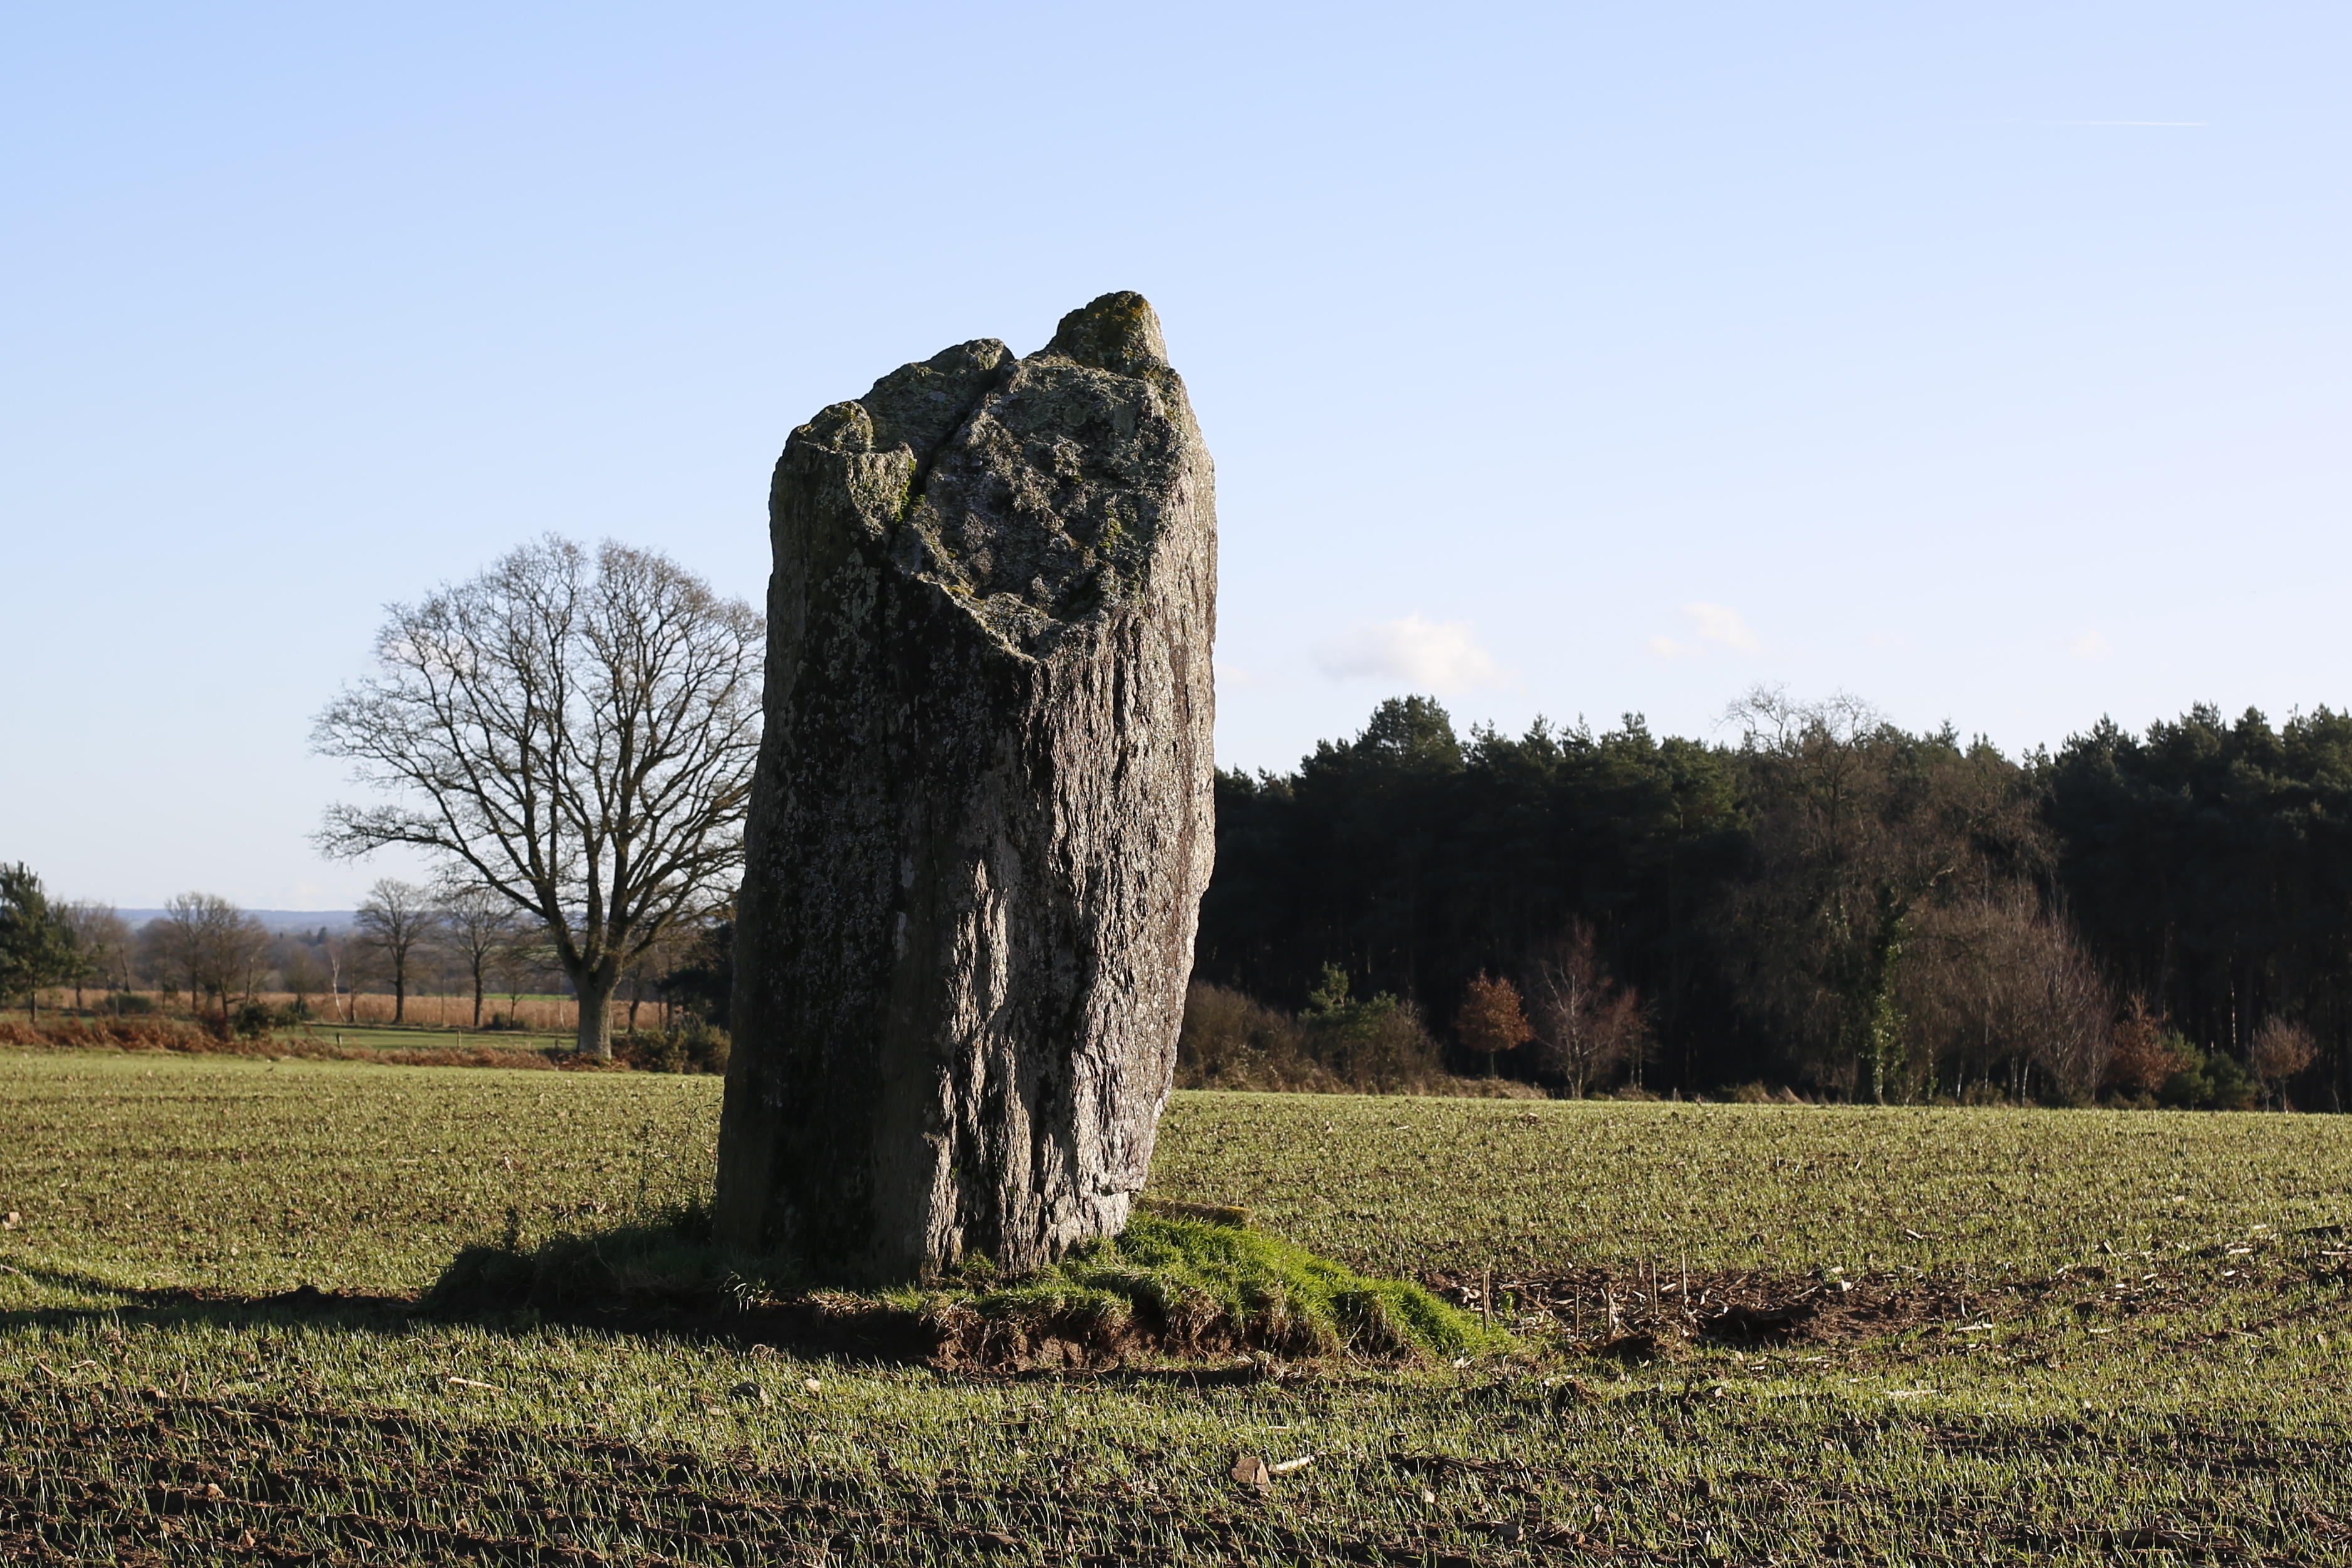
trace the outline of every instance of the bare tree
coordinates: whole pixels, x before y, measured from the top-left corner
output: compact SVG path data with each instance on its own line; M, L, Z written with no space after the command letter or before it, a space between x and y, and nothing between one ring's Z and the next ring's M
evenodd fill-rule
M2034 1061L2069 1094L2084 1103L2094 1099L2109 1073L2113 1052L2115 1001L2111 988L2082 945L2059 919L2045 915L2028 929L2011 984L2021 1030L2032 1039Z
M198 995L191 968L187 921L173 919L169 914L145 922L138 936L143 974L163 992L187 991L191 1013L196 1009Z
M2284 1089L2287 1082L2311 1066L2317 1054L2316 1041L2307 1027L2273 1015L2255 1030L2249 1052L2249 1063L2255 1077L2264 1084L2283 1110L2285 1106Z
M1615 1066L1640 1054L1648 1042L1648 1028L1636 992L1613 981L1600 956L1594 930L1580 919L1536 956L1530 968L1528 996L1538 1051L1546 1067L1565 1078L1571 1095L1580 1098Z
M394 1023L404 1023L406 995L411 971L436 930L439 917L425 888L398 879L387 878L377 881L354 914L354 940L373 952L380 961L393 988L395 1001Z
M320 944L320 954L328 967L329 1018L333 1018L338 1004L341 1006L344 1023L354 1023L357 988L348 936L330 934Z
M129 927L112 906L84 901L72 901L58 907L58 915L73 937L76 957L71 976L77 1013L84 1008L84 985L92 978L106 980L121 969L131 938Z
M509 899L488 888L454 883L443 885L436 895L436 910L446 942L472 983L472 1028L480 1029L486 984L503 954L515 942L522 927L522 916Z
M289 950L279 969L287 989L294 995L298 1016L309 1016L310 997L330 989L331 970L322 960L323 943L298 940Z
M630 969L622 982L626 997L626 1030L633 1035L638 1030L638 1015L645 1000L653 999L662 1008L662 1026L667 1029L672 1021L671 977L681 973L705 953L713 922L675 925L661 936Z
M146 936L165 972L184 980L194 1009L200 995L218 998L223 1031L228 1028L229 997L242 985L249 986L253 971L269 949L268 930L229 901L208 894L185 894L167 900L164 915L146 926Z
M1740 758L1756 821L1752 874L1727 897L1719 915L1747 1006L1775 1018L1832 1071L1853 1076L1880 1103L1909 1078L1909 1040L1898 998L1898 981L1921 918L1935 901L1988 885L2005 871L2037 862L2046 852L2020 772L1984 742L1963 749L1951 734L1910 737L1851 695L1806 706L1760 686L1733 706L1727 717L1744 726Z
M1924 909L1913 923L1895 998L1910 1039L1913 1071L1958 1089L1974 1074L1989 1084L1997 1067L2006 1071L2011 1094L2022 1096L2026 1069L2037 1068L2072 1099L2092 1100L2103 1086L2147 1071L2138 1046L2134 1064L2119 1070L2116 1052L2126 1048L2111 989L2063 916L2044 910L2032 888L2018 883L1989 888Z
M347 690L320 716L313 740L320 752L354 761L359 781L407 797L404 804L332 807L318 841L328 853L352 857L396 844L431 851L456 878L497 893L540 922L579 1000L581 1052L610 1058L609 1000L619 977L673 925L697 920L731 899L741 856L741 831L757 747L764 622L747 604L720 598L667 558L606 541L593 552L553 536L513 552L478 578L393 611L375 644L381 675Z
M518 929L512 939L500 947L492 959L491 970L502 993L509 997L509 1006L507 1017L511 1027L521 1026L520 1000L539 985L554 983L551 953L543 933L526 923Z

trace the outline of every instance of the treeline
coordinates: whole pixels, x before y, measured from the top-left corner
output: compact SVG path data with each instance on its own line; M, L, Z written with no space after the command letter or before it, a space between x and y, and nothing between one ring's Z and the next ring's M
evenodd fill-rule
M389 998L393 1022L406 1022L414 997L458 998L473 1030L521 1029L524 998L567 994L571 988L541 924L483 890L379 880L348 924L274 932L225 897L194 892L169 899L164 913L133 929L111 906L88 902L52 902L28 866L0 864L0 1003L19 1002L37 1020L42 992L69 991L76 1013L138 1016L185 1002L185 1013L220 1035L255 1037L316 1020L355 1022L362 995ZM725 926L700 923L672 930L625 973L614 998L632 1039L646 1029L670 1036L694 1064L725 1058L724 1009L731 964Z
M2352 1058L2352 717L2324 709L2277 727L2253 711L2231 724L2205 707L2135 737L2108 724L2020 760L1952 733L1909 734L1849 699L1809 706L1761 691L1739 704L1736 743L1655 737L1636 716L1604 733L1538 724L1518 737L1481 729L1461 738L1438 703L1420 696L1384 702L1355 739L1323 743L1291 774L1218 777L1218 870L1203 905L1196 972L1213 1013L1236 992L1303 1026L1328 1009L1336 976L1357 998L1386 998L1424 1030L1453 1072L1496 1072L1571 1092L1718 1092L1771 1083L1843 1098L2342 1107ZM1187 1039L1188 1075L1213 1082L1208 1058L1250 1053L1196 1027Z

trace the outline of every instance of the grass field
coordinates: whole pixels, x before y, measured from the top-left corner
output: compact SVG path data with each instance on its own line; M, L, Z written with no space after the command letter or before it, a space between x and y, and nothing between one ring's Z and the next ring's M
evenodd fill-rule
M458 1029L352 1025L322 1021L275 1031L272 1038L291 1040L312 1040L331 1046L387 1051L409 1051L437 1048L544 1051L551 1048L571 1049L576 1042L576 1035L518 1030L478 1031Z
M1163 1197L1250 1205L1264 1228L1367 1270L1421 1278L1516 1332L1519 1351L1460 1365L1129 1366L1093 1374L986 1374L799 1359L759 1344L410 1311L459 1247L600 1226L698 1194L709 1161L716 1080L83 1054L0 1053L0 1561L21 1562L1689 1562L2352 1561L2352 1307L2346 1300L2352 1121L2291 1117L1179 1094L1166 1121L1153 1188ZM1234 1479L1235 1460L1311 1457L1258 1487Z

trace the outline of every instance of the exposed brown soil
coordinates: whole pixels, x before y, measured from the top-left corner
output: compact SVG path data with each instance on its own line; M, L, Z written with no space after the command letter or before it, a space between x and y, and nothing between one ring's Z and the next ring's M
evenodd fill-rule
M675 1328L776 1347L802 1355L826 1355L923 1364L937 1369L1001 1373L1101 1369L1118 1366L1129 1356L1230 1357L1235 1341L1213 1328L1172 1335L1129 1321L1113 1324L1071 1312L1045 1312L990 1318L961 1305L924 1313L856 1296L814 1292L740 1311L706 1302L653 1315ZM646 1324L648 1314L627 1304L614 1304L593 1315Z
M1113 1321L1070 1310L978 1311L959 1302L927 1312L844 1292L819 1291L740 1304L713 1293L640 1282L574 1296L462 1291L432 1300L320 1292L310 1286L255 1300L195 1290L146 1292L137 1309L166 1315L351 1317L472 1317L501 1322L519 1311L609 1332L691 1335L807 1355L916 1364L975 1375L1111 1375L1212 1383L1315 1375L1317 1348L1241 1332L1223 1315L1204 1312L1156 1324L1138 1315ZM1696 1272L1685 1278L1596 1268L1535 1277L1494 1277L1496 1325L1559 1338L1584 1353L1633 1362L1674 1361L1698 1347L1853 1349L1918 1329L1951 1330L2011 1321L2058 1298L2079 1314L2130 1318L2148 1306L2129 1287L2098 1268L1995 1285L1919 1277L1870 1276L1852 1281L1750 1271ZM2284 1283L2338 1276L2333 1262L2299 1260L2282 1270L2235 1281L2234 1290L2271 1291ZM1424 1281L1441 1298L1477 1314L1488 1282L1480 1275L1438 1275ZM2179 1308L2187 1278L2172 1274L2165 1305Z
M1241 1357L1309 1357L1318 1350L1303 1324L1266 1334L1205 1301L1189 1310L1108 1314L1083 1303L1068 1306L1016 1300L974 1305L951 1300L920 1310L848 1292L815 1290L781 1298L752 1296L739 1300L713 1289L581 1265L536 1270L468 1267L463 1258L415 1310L439 1315L498 1318L527 1308L544 1318L621 1332L678 1333L787 1349L795 1354L924 1364L937 1369L996 1373L1108 1369L1137 1357L1228 1364Z
M616 1333L707 1338L801 1356L926 1365L939 1371L991 1375L1116 1372L1192 1383L1254 1382L1292 1375L1297 1363L1315 1361L1314 1345L1243 1331L1222 1312L1202 1312L1151 1322L1139 1314L1111 1322L1076 1311L1029 1310L982 1312L958 1302L928 1313L844 1292L814 1291L740 1306L711 1292L646 1285L558 1301L482 1292L453 1292L439 1299L322 1291L309 1285L257 1299L202 1289L140 1291L125 1310L166 1320L197 1318L241 1323L297 1318L379 1322L425 1318L507 1322L527 1308L541 1320ZM1149 1371L1128 1369L1135 1361L1160 1364Z
M1627 1270L1595 1267L1539 1276L1497 1275L1492 1279L1495 1319L1505 1326L1528 1326L1530 1319L1590 1351L1626 1359L1669 1359L1699 1340L1746 1347L1771 1345L1844 1346L1927 1326L1999 1320L2020 1310L2038 1291L2010 1284L1989 1288L1949 1280L1912 1276L1796 1276L1759 1271ZM1474 1312L1483 1310L1488 1281L1485 1275L1450 1274L1428 1281L1440 1297Z
M1256 1365L1285 1358L1313 1359L1315 1346L1253 1337L1219 1314L1154 1323L1134 1319L1110 1322L1072 1311L987 1315L960 1304L923 1313L852 1295L818 1292L742 1310L704 1298L664 1297L631 1291L563 1313L583 1322L719 1335L800 1352L918 1362L942 1369L991 1373L1106 1370L1139 1358ZM2040 1294L2041 1287L1972 1291L1957 1281L1871 1277L1851 1281L1750 1272L1696 1275L1670 1281L1595 1269L1537 1279L1496 1278L1497 1326L1524 1328L1533 1312L1590 1351L1627 1360L1672 1359L1700 1341L1739 1346L1850 1346L1924 1327L1997 1321L2014 1315ZM1479 1311L1484 1279L1440 1276L1426 1282L1441 1297L1474 1312Z
M990 1318L960 1304L925 1318L923 1327L933 1338L924 1360L941 1369L1002 1372L1104 1369L1117 1367L1131 1357L1229 1362L1253 1347L1223 1313L1198 1321L1147 1325L1131 1319L1115 1328L1066 1312L1022 1318ZM1257 1349L1297 1352L1306 1347L1287 1345Z

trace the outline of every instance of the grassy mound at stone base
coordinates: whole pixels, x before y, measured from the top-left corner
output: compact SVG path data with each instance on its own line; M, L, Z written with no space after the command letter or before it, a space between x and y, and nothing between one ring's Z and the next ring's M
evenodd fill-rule
M1050 1268L1010 1278L977 1258L940 1285L865 1294L808 1288L769 1261L730 1253L710 1240L705 1214L677 1209L650 1223L557 1236L539 1246L469 1247L453 1261L424 1301L427 1310L449 1313L524 1312L576 1322L719 1333L811 1349L988 1368L1102 1365L1132 1355L1190 1359L1257 1353L1290 1359L1350 1356L1396 1364L1502 1349L1508 1342L1413 1282L1373 1279L1238 1221L1237 1212L1139 1213L1121 1235L1087 1245Z

